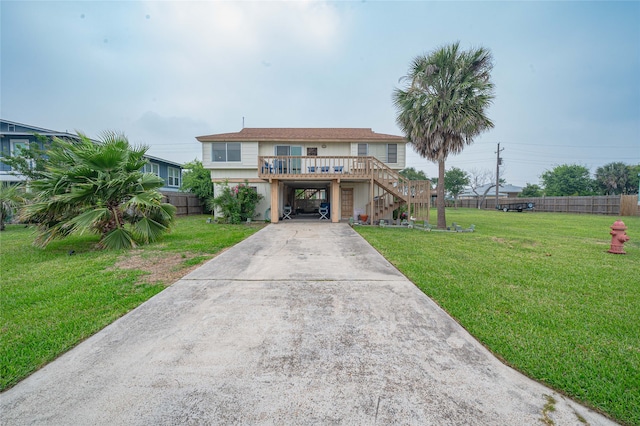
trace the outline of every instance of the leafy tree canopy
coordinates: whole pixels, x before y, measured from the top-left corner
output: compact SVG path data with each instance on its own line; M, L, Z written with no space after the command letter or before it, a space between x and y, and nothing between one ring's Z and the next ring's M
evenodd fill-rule
M91 232L100 235L99 247L108 248L127 248L154 241L169 229L174 219L176 210L174 206L163 202L159 189L163 184L163 180L151 173L142 173L141 169L146 163L146 147L131 147L125 135L107 131L97 144L80 132L80 140L72 142L54 138L48 154L48 159L41 177L31 182L30 187L35 194L34 202L25 206L22 213L23 220L38 223L38 233L35 244L44 247L53 240L75 233Z
M182 190L184 190L195 194L200 200L204 204L208 199L214 195L214 188L211 179L210 171L204 168L202 162L196 159L183 165L184 171L182 177Z
M590 176L589 169L584 166L563 164L555 167L554 169L545 171L541 177L542 182L544 187L545 195L550 196L579 196L592 195L594 183Z
M470 183L470 179L466 171L453 167L451 169L445 172L445 176L444 180L445 184L445 189L452 195L457 199L457 197L464 189Z
M429 180L424 171L420 170L417 170L413 167L410 167L400 170L399 174L400 174L410 180Z
M520 194L518 194L518 197L523 198L539 197L543 196L544 193L542 189L539 185L527 183Z

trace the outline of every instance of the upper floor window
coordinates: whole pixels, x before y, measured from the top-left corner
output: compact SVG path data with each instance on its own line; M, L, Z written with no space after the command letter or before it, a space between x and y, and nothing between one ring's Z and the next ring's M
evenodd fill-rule
M318 154L318 148L316 147L307 147L307 156L317 156Z
M169 187L180 187L181 183L180 184L181 174L180 169L171 167L168 167L168 172L167 183Z
M368 154L368 144L364 143L359 143L358 146L357 151L357 155L360 156L367 156Z
M223 142L221 143L212 143L212 162L241 162L241 142Z
M15 125L13 124L8 124L7 129L8 132L15 132Z
M142 171L144 173L152 173L156 175L157 176L159 176L159 165L155 163L152 163L148 162L143 166Z
M388 144L387 147L387 163L397 163L398 161L398 157L397 144Z

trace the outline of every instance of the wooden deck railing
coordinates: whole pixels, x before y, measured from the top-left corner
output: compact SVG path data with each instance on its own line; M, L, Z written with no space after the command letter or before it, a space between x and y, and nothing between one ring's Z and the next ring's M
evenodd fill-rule
M350 174L353 177L371 177L371 171L370 166L372 157L336 156L259 156L258 161L258 174L260 178L290 178L303 179L307 178L316 179L322 176Z

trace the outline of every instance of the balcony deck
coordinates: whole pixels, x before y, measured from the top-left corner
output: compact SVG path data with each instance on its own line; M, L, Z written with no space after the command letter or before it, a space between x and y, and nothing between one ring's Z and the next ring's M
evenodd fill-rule
M258 177L262 179L305 180L339 179L346 178L356 180L367 180L372 178L373 171L371 157L337 156L265 156L259 156Z

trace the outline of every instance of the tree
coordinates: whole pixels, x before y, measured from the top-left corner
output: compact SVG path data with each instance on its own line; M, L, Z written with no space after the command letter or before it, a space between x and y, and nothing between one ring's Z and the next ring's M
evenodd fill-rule
M420 170L417 170L413 167L408 167L410 168L405 168L401 170L400 170L399 174L410 180L429 180L424 171Z
M456 167L452 167L451 169L445 172L444 183L445 181L445 188L450 194L454 196L454 205L457 209L457 204L458 196L464 189L468 185L470 181L468 174L464 171Z
M590 176L589 169L584 166L563 164L555 167L554 169L545 171L542 175L541 178L545 191L545 195L550 196L581 196L593 194L593 182Z
M23 188L21 184L13 185L7 182L1 182L0 187L0 231L5 231L5 222L14 212L19 205L25 201L23 194Z
M543 196L543 191L541 187L539 186L540 185L527 183L520 194L518 194L519 199L520 198L524 198L539 197Z
M100 235L99 246L103 248L127 248L154 241L168 230L175 217L176 207L163 202L159 189L163 184L163 180L151 173L142 173L141 169L147 161L144 157L148 147L131 147L125 136L108 131L102 137L100 142L96 143L83 134L79 133L79 140L73 142L54 138L48 154L49 159L40 178L31 182L30 186L36 198L23 209L22 219L38 224L38 234L34 244L43 248L53 240L76 233L91 232Z
M255 189L248 186L248 182L238 185L232 188L228 186L228 182L224 182L221 187L220 194L214 198L210 198L208 202L208 207L212 210L215 208L219 209L222 217L226 222L234 224L241 223L255 216L255 209L260 200L263 198Z
M28 148L19 148L19 152L10 153L6 152L2 152L2 162L11 167L11 174L24 176L28 181L41 178L48 158L47 153L51 147L51 142L45 135L34 134L37 143L30 143Z
M481 170L473 168L470 172L470 180L469 185L471 190L475 195L477 208L480 209L486 198L490 190L495 187L495 178L490 170Z
M446 228L444 189L445 162L449 155L460 153L465 146L473 143L473 138L494 125L486 115L486 110L494 98L493 85L490 80L490 73L492 69L492 58L490 52L483 48L462 51L457 43L440 48L427 55L417 56L411 63L408 74L400 80L409 82L404 89L395 89L393 95L394 104L398 113L396 120L406 137L419 155L437 163L439 168L437 194L438 229Z
M598 188L601 192L608 195L621 194L626 194L630 193L631 187L631 181L636 179L638 177L632 175L632 167L622 162L613 162L597 168L595 175L595 181Z
M206 206L206 201L215 194L210 171L204 168L202 162L196 159L183 165L184 171L182 177L182 185L181 189L195 194L198 198L203 206Z

